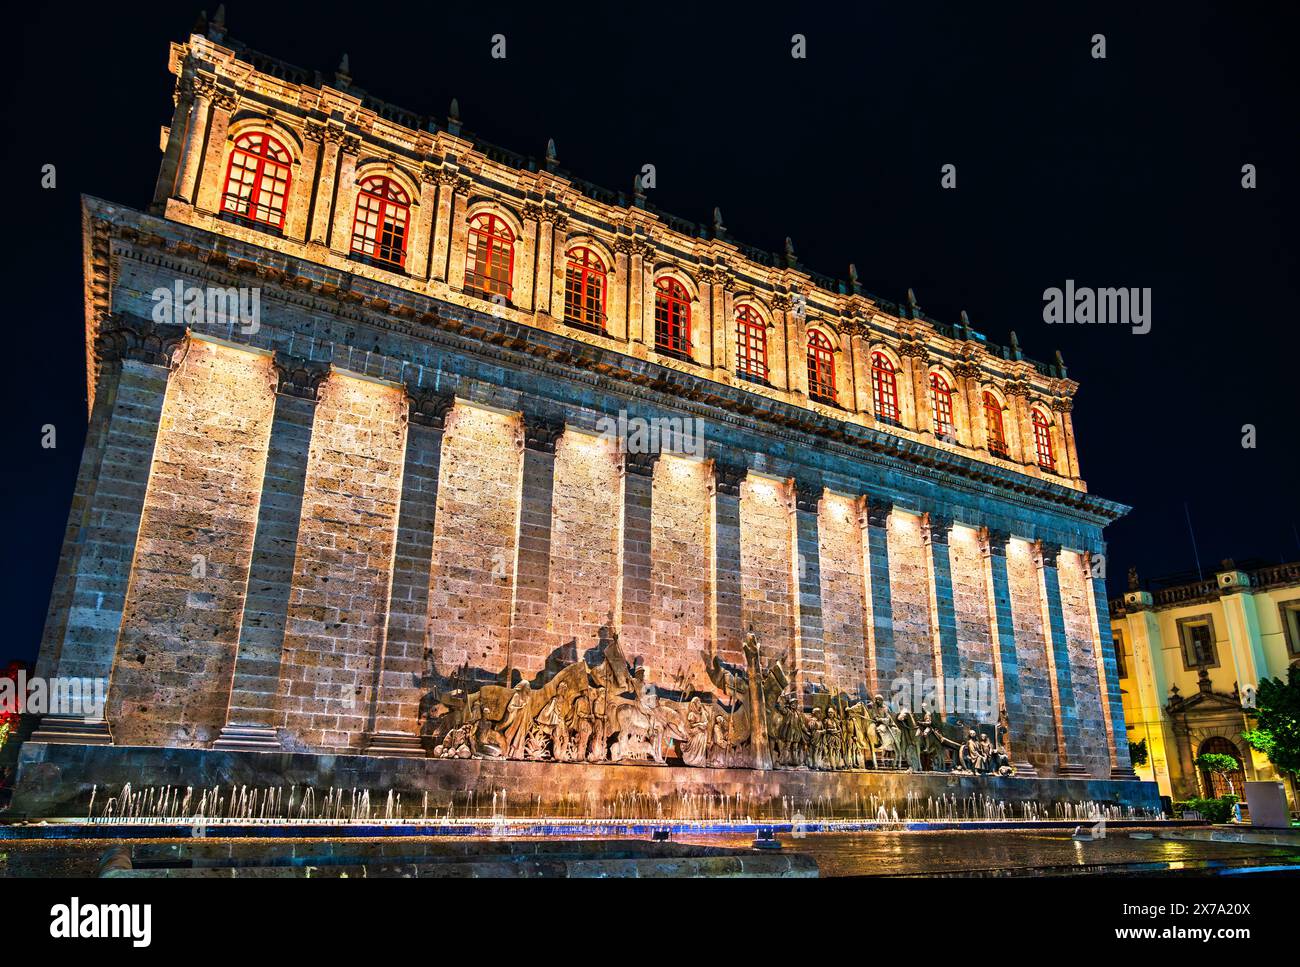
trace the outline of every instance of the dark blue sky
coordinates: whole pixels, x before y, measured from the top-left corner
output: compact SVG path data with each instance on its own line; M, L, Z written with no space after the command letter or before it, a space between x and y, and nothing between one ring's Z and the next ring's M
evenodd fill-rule
M228 4L229 34L256 49L329 75L346 50L356 85L415 112L442 116L455 95L466 128L502 146L540 157L552 136L564 168L610 188L624 188L645 162L657 165L656 206L704 223L718 205L733 236L778 252L788 234L807 268L843 278L853 261L870 292L898 301L913 286L927 315L954 322L961 308L996 343L1015 328L1028 355L1048 361L1059 348L1080 388L1074 414L1083 474L1094 492L1135 506L1110 532L1110 590L1118 592L1129 564L1150 578L1195 568L1183 503L1194 521L1201 562L1298 559L1296 384L1297 243L1294 25L1267 5L1186 3L1136 11L1129 3L1065 13L1048 4L961 4L819 12L802 5L707 10L704 5L535 3L512 13L507 4L391 4ZM11 655L30 658L36 651L84 434L84 358L78 198L84 192L136 207L147 205L158 167L158 129L171 118L166 44L187 34L198 11L182 5L140 2L127 5L22 4L7 14L9 78L5 91L7 329L12 355L3 380L5 460L0 467L0 585ZM1151 287L1154 328L1142 337L1122 327L1051 327L1042 322L1042 291L1070 279L1081 285ZM958 190L940 190L940 166L957 165ZM58 188L40 189L40 167L57 164ZM790 37L807 36L807 60L790 58ZM1258 189L1239 186L1244 163L1257 165ZM488 56L495 32L508 38L505 61ZM41 426L58 427L58 448L40 448ZM1107 59L1090 57L1092 34L1106 34ZM1242 449L1241 427L1257 426L1258 448Z

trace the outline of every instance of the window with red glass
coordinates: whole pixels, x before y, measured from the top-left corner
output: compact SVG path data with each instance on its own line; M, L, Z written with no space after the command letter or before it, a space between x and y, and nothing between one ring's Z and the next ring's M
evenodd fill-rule
M808 365L808 386L810 396L827 400L834 400L835 394L834 352L831 342L822 332L815 330L809 330L807 359Z
M767 329L764 319L749 305L743 305L736 310L736 329L737 369L738 373L757 379L766 380L768 375L767 356Z
M404 261L410 202L409 196L396 182L385 176L374 176L365 179L360 185L355 213L352 252L363 255L400 267Z
M464 290L484 298L501 296L508 302L512 297L513 250L515 237L511 229L501 217L490 213L482 213L470 220L468 231Z
M1032 421L1036 454L1038 465L1045 469L1053 470L1055 466L1054 453L1050 429L1050 423L1046 415L1041 410L1036 409L1032 410Z
M872 355L871 370L873 397L876 417L895 423L900 421L898 401L896 370L890 359L882 353L877 352Z
M291 178L290 167L293 157L279 141L262 132L251 132L237 137L231 152L222 201L222 211L261 224L276 228L283 228L285 205Z
M685 287L675 279L664 277L656 282L655 308L656 349L688 356L691 350L690 335L690 300Z
M605 326L605 297L607 274L606 266L596 253L585 247L575 247L569 253L566 274L566 294L565 311L567 320L577 324L604 330Z
M992 454L1004 457L1008 456L1008 450L1005 436L1002 406L992 393L986 391L982 394L987 436L988 448Z
M953 420L953 390L945 378L940 373L932 373L930 377L930 396L933 419L933 432L940 437L952 437L956 435Z

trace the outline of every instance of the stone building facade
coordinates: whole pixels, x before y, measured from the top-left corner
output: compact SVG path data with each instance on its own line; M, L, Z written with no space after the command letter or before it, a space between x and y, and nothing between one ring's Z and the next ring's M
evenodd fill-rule
M1242 780L1277 780L1281 778L1266 757L1249 748L1241 733L1252 726L1250 692L1265 678L1287 679L1288 667L1300 661L1300 563L1240 567L1228 559L1214 576L1194 581L1161 582L1155 591L1144 590L1134 574L1129 592L1109 604L1129 741L1146 745L1148 760L1135 768L1141 778L1158 784L1161 793L1177 800L1229 792L1225 779L1197 768L1194 760L1203 752L1218 752L1232 756L1242 765L1232 784L1236 795L1243 796ZM1284 782L1293 810L1299 802L1294 776Z
M34 741L417 755L429 694L460 675L483 681L537 677L613 635L662 682L708 690L702 655L742 663L741 634L752 629L768 655L783 656L800 696L888 693L900 677L992 678L1010 724L1010 748L1021 775L1132 778L1100 561L1103 528L1128 508L1089 494L1080 473L1070 413L1077 385L1060 364L1039 364L961 324L953 326L864 292L855 274L840 282L730 237L720 220L703 227L655 210L640 184L625 194L595 187L561 168L553 149L538 163L474 139L454 116L434 121L372 99L341 72L330 81L243 48L218 25L171 47L176 112L162 134L162 167L148 213L87 197L83 206L89 432L41 649L38 674L110 679L104 721L44 720ZM628 420L692 420L703 446L634 453L601 429L621 414Z

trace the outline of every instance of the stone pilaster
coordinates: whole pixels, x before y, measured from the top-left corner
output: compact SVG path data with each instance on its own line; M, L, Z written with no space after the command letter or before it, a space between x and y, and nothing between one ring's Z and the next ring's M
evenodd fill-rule
M317 393L329 370L329 366L277 354L275 364L278 386L240 631L225 724L213 747L221 749L281 749L281 743L276 729L281 662Z
M101 681L106 696L111 675L167 386L171 353L183 336L179 328L139 326L133 329L120 326L101 334L101 363L117 371L94 491L88 497L80 545L70 583L66 626L54 675L66 679L77 678ZM31 741L109 744L113 740L102 709L98 717L66 714L46 714Z
M504 683L511 686L511 669L525 646L546 656L554 644L547 625L549 602L552 521L556 445L564 429L564 422L526 412L522 415L524 448L522 466L521 503L515 565L515 593L506 666L503 673Z
M989 591L990 629L994 636L995 654L998 660L999 678L1002 705L1006 714L1008 729L1005 746L1018 776L1035 778L1037 772L1024 753L1024 745L1016 730L1026 720L1006 557L1010 532L990 529L982 536L981 545Z
M345 135L341 125L332 123L322 126L308 126L308 136L319 136L319 175L316 181L308 239L313 244L324 246L329 244L335 204L335 186L338 174L339 159Z
M206 213L213 213L219 210L225 181L222 165L225 158L229 124L231 117L238 105L238 97L233 91L218 87L213 91L211 114L202 164L195 193L195 207ZM297 185L290 185L291 192L296 189Z
M334 191L333 222L329 245L336 254L347 255L351 250L355 211L356 190L354 185L362 142L356 136L344 134L342 138L337 177Z
M654 467L659 454L626 453L623 458L624 488L619 629L647 629L650 614L652 587L652 508Z
M454 396L418 389L408 392L409 412L402 486L384 642L378 670L371 730L365 752L375 755L419 755L423 752L419 736L419 707L428 665L424 655L429 607L430 575L443 434L447 416L454 404Z
M1081 777L1087 775L1077 755L1082 737L1079 728L1059 581L1058 558L1061 549L1060 545L1041 541L1036 546L1035 563L1038 567L1044 614L1044 631L1048 641L1049 674L1053 684L1055 721L1058 751L1058 774L1062 777Z
M950 532L954 522L952 517L929 512L926 516L923 534L928 549L931 581L930 615L935 646L935 676L945 683L959 679L961 671L958 644L949 541ZM940 710L946 714L953 712L944 706L946 689L939 689Z
M1137 778L1130 761L1126 728L1114 641L1109 618L1109 607L1103 575L1094 573L1097 551L1083 554L1084 579L1088 586L1090 618L1097 631L1095 655L1099 679L1099 690L1106 727L1108 748L1111 765L1111 778L1133 780Z
M739 664L743 661L742 593L740 527L740 485L747 471L746 466L715 461L713 465L714 478L713 491L713 629L712 639L714 654L726 661Z
M430 281L447 281L449 276L449 256L452 228L453 189L458 177L454 170L439 169L436 176L438 184L437 197L432 228Z
M795 627L796 687L805 701L815 688L825 688L825 666L818 521L819 506L823 491L822 484L796 480L793 485L793 518L795 610Z
M864 546L866 550L866 570L868 577L871 624L869 655L872 694L890 690L890 684L897 676L897 665L893 635L893 617L888 528L889 519L893 506L891 501L868 497L862 520Z

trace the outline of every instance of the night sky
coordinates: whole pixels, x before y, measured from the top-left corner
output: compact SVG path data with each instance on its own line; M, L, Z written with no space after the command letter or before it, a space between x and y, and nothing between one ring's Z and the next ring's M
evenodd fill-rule
M1135 508L1108 531L1110 592L1119 593L1131 564L1147 579L1196 571L1188 514L1207 575L1224 559L1300 560L1296 425L1297 309L1295 30L1267 5L1185 3L1147 12L1125 4L1072 14L1045 4L862 5L819 14L806 4L715 12L701 5L534 3L512 13L504 3L228 4L228 33L251 47L330 77L346 50L356 86L410 110L442 119L454 95L467 132L539 159L554 137L563 169L607 187L625 190L644 163L657 166L653 205L705 224L717 205L733 238L778 252L789 235L805 268L843 279L853 261L868 292L901 302L911 286L927 316L954 323L961 309L997 344L1014 328L1028 357L1049 361L1058 348L1080 387L1074 413L1082 471L1091 491ZM172 79L166 72L168 42L186 37L199 11L185 4L19 4L6 15L6 318L10 358L4 377L0 584L7 635L0 655L34 658L86 429L79 207L81 192L144 209L156 182L160 126L170 122ZM1123 326L1049 326L1042 321L1044 288L1078 284L1152 288L1152 332L1139 336ZM957 190L940 189L941 165L957 165ZM40 188L41 165L57 165L57 189ZM791 58L791 34L807 36L807 59ZM41 449L42 425L57 426L57 448ZM507 58L489 57L494 33L506 35ZM1256 165L1258 188L1243 190L1241 167ZM1106 35L1107 59L1091 58L1092 36ZM1242 448L1242 425L1257 427L1257 448Z

